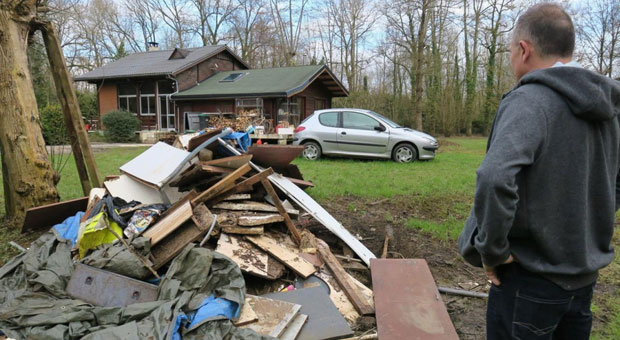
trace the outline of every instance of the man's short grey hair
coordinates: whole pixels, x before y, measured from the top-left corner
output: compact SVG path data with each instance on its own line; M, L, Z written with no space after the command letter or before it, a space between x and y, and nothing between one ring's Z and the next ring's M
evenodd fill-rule
M552 3L541 3L531 7L523 14L518 19L514 30L513 37L513 41L525 40L533 44L536 50L541 57L557 57L568 58L572 57L575 44L575 31L573 23L570 17L560 5Z

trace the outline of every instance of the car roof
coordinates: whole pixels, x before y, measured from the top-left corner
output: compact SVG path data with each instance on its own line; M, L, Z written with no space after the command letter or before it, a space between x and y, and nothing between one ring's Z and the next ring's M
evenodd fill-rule
M347 111L351 111L363 113L368 113L372 111L366 109L352 108L331 108L329 109L316 110L315 113L334 112Z

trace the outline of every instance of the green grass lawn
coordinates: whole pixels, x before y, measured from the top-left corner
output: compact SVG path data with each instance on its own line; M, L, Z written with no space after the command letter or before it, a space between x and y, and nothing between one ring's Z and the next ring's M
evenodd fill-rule
M475 185L475 171L484 157L486 142L485 138L448 138L440 141L440 151L435 160L405 164L400 164L389 161L375 161L326 158L315 162L298 159L294 161L299 167L305 178L314 182L316 187L308 190L309 194L324 205L343 197L353 197L361 203L351 204L350 210L360 209L366 203L387 198L395 200L405 200L412 203L415 207L421 207L422 215L404 221L405 225L415 230L422 230L442 239L454 240L460 232L471 207ZM617 290L617 283L620 279L620 259L616 258L615 262L601 273L600 282L615 288L595 296L594 314L597 321L592 339L600 340L620 339L620 294ZM118 174L118 167L137 155L146 148L120 148L96 152L96 158L98 166L102 175ZM63 200L83 196L72 157L62 172L62 179L57 187ZM16 251L8 245L8 241L13 240L26 244L30 241L29 236L20 235L18 231L9 229L0 222L0 264L15 255ZM0 185L0 217L4 211L3 193ZM616 232L615 244L620 246L620 232ZM394 217L386 211L386 221L391 221Z

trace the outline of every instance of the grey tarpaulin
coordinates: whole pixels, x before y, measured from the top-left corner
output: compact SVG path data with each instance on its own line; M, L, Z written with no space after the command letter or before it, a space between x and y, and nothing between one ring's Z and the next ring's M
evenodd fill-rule
M185 323L178 323L186 314L195 310L206 297L212 295L242 304L245 298L245 283L239 267L228 258L209 249L196 247L191 243L174 259L159 286L158 301L130 305L126 307L97 307L67 296L65 289L74 267L70 252L71 246L70 241L60 239L54 231L49 231L33 243L28 251L19 255L0 268L0 328L7 336L18 339L76 339L103 340L118 339L135 340L147 338L155 340L171 339L244 340L274 339L261 336L251 330L235 328L230 320L215 317L188 330ZM83 259L84 263L127 275L141 271L143 265L120 250L123 245L106 245L103 249L93 252ZM148 252L148 242L142 249Z

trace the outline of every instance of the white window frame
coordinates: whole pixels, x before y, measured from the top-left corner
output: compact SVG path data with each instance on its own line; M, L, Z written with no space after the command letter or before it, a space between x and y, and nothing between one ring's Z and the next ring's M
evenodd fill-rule
M143 116L155 116L156 114L156 107L157 103L155 101L155 95L153 94L141 94L140 97L140 114ZM149 104L149 111L152 109L154 111L152 112L145 113L142 106L142 97L153 98L154 102L155 105L151 108ZM148 104L149 102L147 98L147 102Z

